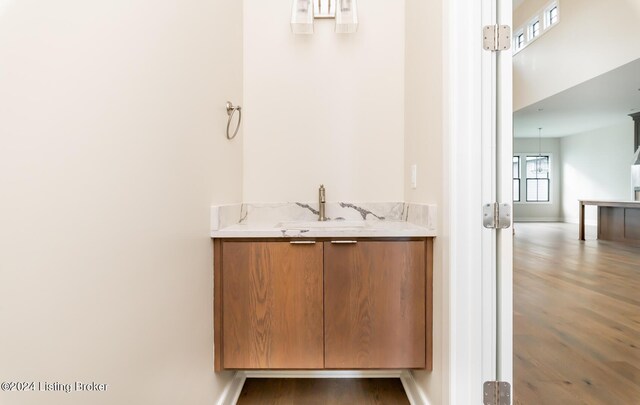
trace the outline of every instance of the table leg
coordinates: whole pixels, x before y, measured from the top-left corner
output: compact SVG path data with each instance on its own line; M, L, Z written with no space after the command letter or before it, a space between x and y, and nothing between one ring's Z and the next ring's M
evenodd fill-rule
M581 202L579 202L579 240L585 241L585 205Z

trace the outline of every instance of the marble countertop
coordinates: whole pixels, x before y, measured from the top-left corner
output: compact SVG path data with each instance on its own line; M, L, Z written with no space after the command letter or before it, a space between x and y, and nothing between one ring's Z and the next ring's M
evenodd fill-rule
M216 238L329 238L334 237L339 238L350 237L354 238L367 237L435 237L435 230L423 227L404 221L361 221L362 225L355 226L349 225L339 226L339 221L330 221L336 223L335 226L323 227L270 224L236 224L211 232L211 237Z
M432 205L395 202L385 203L355 203L345 202L327 203L326 214L329 220L324 222L317 221L318 215L317 204L295 202L291 203L248 203L217 206L211 206L211 238L319 238L410 237L436 237L436 207Z

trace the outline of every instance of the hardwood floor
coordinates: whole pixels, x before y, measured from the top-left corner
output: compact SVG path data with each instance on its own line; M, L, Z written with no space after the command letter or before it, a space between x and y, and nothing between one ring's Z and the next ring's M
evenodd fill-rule
M308 378L294 379L247 379L237 403L239 405L296 405L300 404L309 405L383 405L395 405L410 404L400 380L396 378L348 379L312 379Z
M557 223L516 223L514 245L514 390L516 404L536 405L573 404L640 404L640 248L613 242L590 240L579 242L577 225Z

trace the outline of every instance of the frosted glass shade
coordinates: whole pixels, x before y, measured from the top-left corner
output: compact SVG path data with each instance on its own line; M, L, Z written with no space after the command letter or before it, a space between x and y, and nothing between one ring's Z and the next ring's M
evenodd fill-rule
M293 0L291 23L291 29L294 34L313 34L314 21L313 4L312 0Z
M357 0L337 0L336 15L336 24L335 29L336 33L355 33L358 29L357 6Z

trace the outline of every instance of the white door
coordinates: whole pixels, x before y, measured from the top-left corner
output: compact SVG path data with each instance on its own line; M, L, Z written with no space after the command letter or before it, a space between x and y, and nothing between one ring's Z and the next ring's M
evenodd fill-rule
M487 184L485 202L494 202L501 206L507 203L512 210L513 204L513 184L512 161L513 154L512 97L512 39L509 35L509 49L490 52L485 50L482 63L483 75L483 151L482 155L485 162L482 177ZM490 258L484 270L486 283L483 287L483 296L488 297L484 309L484 324L493 334L490 347L484 351L495 350L490 359L495 359L494 367L491 371L494 380L511 384L513 380L513 357L512 336L513 304L512 300L513 280L513 224L505 228L493 229L484 249L484 254ZM490 25L512 25L512 0L485 0L483 7L483 21L490 21Z
M449 404L474 404L483 402L483 382L488 381L512 381L512 227L502 230L483 228L483 205L491 203L512 203L512 117L511 50L496 52L483 50L483 27L496 24L511 25L511 0L451 0L446 2L447 44L447 91L446 116L448 133L446 146L449 158L449 195L451 199L448 209L450 240L449 271L450 283L449 312L451 327L449 342L451 355L450 359Z
M497 231L497 366L497 380L513 383L513 293L513 224L510 228ZM496 83L497 92L496 115L497 126L496 130L497 156L497 201L501 203L508 203L513 207L513 178L512 167L513 145L513 127L512 123L513 111L512 62L512 49L498 52L496 56L497 60ZM512 26L512 0L497 0L497 23Z
M506 203L512 209L513 201L513 185L512 162L513 151L512 104L512 63L511 36L508 37L509 49L505 50L491 51L484 50L481 63L482 77L482 162L483 204L496 203L501 207ZM483 301L484 357L488 360L483 362L483 374L485 381L498 381L512 383L512 318L513 314L512 295L513 247L513 228L512 224L506 228L486 229L483 238L483 282L482 291ZM484 25L512 25L512 0L483 0L482 19Z

